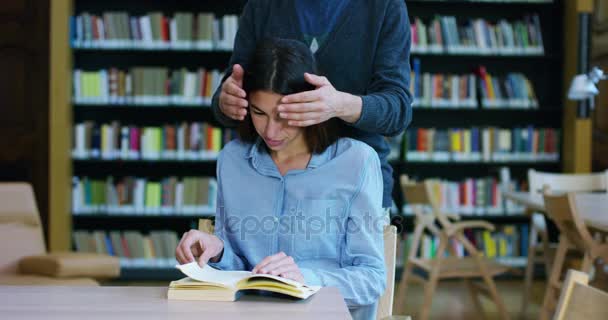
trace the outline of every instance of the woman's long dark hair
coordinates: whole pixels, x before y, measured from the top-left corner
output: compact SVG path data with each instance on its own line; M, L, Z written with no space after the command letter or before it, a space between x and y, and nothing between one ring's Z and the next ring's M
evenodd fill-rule
M314 90L316 88L304 80L304 72L318 74L316 63L313 55L309 49L304 43L294 40L270 38L260 42L246 67L243 82L243 88L249 97L251 92L258 91L267 91L282 95L287 95L304 91ZM322 123L310 126L304 128L304 137L311 153L321 153L338 139L335 119L331 119ZM251 118L251 110L237 128L241 140L253 143L259 137Z

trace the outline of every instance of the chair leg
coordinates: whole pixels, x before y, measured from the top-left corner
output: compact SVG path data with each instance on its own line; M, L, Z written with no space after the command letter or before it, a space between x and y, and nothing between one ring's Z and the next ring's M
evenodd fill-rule
M493 279L487 272L485 266L481 266L482 276L485 283L490 294L491 299L493 300L496 305L500 315L501 319L506 320L510 319L508 312L504 303L498 293L495 283ZM483 265L483 262L479 263Z
M439 246L436 252L436 256L435 260L432 265L430 272L428 281L425 285L423 303L418 319L423 320L427 320L429 316L432 303L432 300L437 283L439 280L439 275L441 267L442 259L449 241L449 237L445 237L441 236Z
M521 312L521 316L524 317L527 311L530 295L532 288L532 284L534 276L534 270L536 259L536 244L538 237L537 229L531 225L529 235L528 257L527 262L524 279L524 286L522 296Z
M552 268L553 258L551 255L550 244L548 232L546 228L541 229L543 230L539 230L540 240L541 238L541 244L543 249L543 253L542 253L545 266L545 270L547 274L549 273Z
M540 318L542 320L548 320L555 306L555 296L557 292L557 288L554 287L554 284L559 282L563 265L565 258L569 245L568 241L563 234L560 238L559 243L556 254L554 259L552 268L547 284L544 296L543 304L541 309Z
M403 270L399 284L397 288L397 294L395 300L393 314L404 314L405 310L406 297L408 282L410 278L412 273L413 265L411 262L407 261Z
M477 311L479 316L482 319L486 319L485 314L480 302L479 297L477 290L474 286L471 279L465 279L464 282L469 291L470 295L473 305Z
M592 263L593 262L589 253L586 252L584 255L581 267L581 271L587 273L588 275L591 271Z
M424 291L423 304L420 310L419 317L416 319L423 320L428 320L432 303L432 299L436 288L439 276L439 271L440 267L438 263L432 268L428 281L425 285Z

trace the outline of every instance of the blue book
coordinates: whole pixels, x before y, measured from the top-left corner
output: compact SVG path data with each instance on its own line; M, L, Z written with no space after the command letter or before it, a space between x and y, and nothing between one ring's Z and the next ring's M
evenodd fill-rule
M70 45L73 49L75 46L75 42L77 37L76 34L77 34L76 27L76 17L74 16L70 16L69 23L69 29L70 27L69 33L69 37Z
M417 98L422 97L421 86L422 79L421 78L421 63L419 58L415 58L414 60L413 58L413 69L415 74L414 93L411 93Z
M479 128L475 127L474 126L471 130L472 146L471 145L472 152L480 152L479 137Z
M529 230L529 225L524 223L521 227L520 236L520 243L521 247L520 248L520 252L521 256L526 257L528 256L528 244L529 238L528 240Z
M534 127L532 126L528 126L528 135L527 139L528 139L527 143L527 147L526 152L533 152L533 143Z
M115 256L115 254L110 237L109 236L106 232L104 236L105 240L106 246L108 252L107 253L112 256Z

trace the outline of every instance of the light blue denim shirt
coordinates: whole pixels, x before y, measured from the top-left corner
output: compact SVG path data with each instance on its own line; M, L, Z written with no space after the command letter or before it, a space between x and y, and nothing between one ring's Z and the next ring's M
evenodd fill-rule
M386 285L386 274L383 252L383 227L387 222L382 210L382 174L377 153L365 143L343 137L320 154L313 154L306 169L289 171L285 176L281 175L262 141L252 144L234 140L221 151L217 162L218 192L215 233L224 243L224 251L220 261L210 265L225 270L250 270L265 257L281 252L293 257L300 269L307 284L338 287L354 319L375 319L377 302Z

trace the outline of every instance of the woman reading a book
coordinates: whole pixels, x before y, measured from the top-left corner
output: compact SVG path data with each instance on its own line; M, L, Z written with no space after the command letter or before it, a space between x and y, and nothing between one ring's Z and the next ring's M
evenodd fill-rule
M239 139L230 142L220 153L217 164L218 196L214 235L195 230L185 233L176 250L177 260L182 264L197 261L201 266L208 264L221 270L249 270L256 273L277 275L309 285L334 286L339 288L355 319L375 319L377 300L384 290L386 282L383 252L383 226L387 223L382 208L383 189L381 168L377 153L365 143L348 138L339 138L331 120L307 127L289 126L286 120L279 117L277 106L283 96L314 89L304 78L305 73L312 75L318 74L313 56L307 46L295 40L269 39L259 44L246 71L242 84L248 98L249 112L239 128Z

